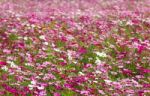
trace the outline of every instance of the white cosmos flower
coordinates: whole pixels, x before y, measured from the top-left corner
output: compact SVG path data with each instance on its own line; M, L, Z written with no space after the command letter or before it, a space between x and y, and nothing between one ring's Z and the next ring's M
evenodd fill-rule
M102 72L98 70L94 71L98 74L101 74Z
M39 38L44 40L46 38L44 37L46 36L42 35L40 36L39 37Z
M102 62L97 56L96 59L95 63L97 64L101 64Z
M106 53L102 52L95 52L97 56L102 57L107 57Z
M61 52L62 51L58 48L54 48L53 50L57 52Z
M79 72L80 75L86 75L82 72Z
M36 87L40 90L43 90L44 88L44 86L38 86Z
M26 66L33 66L29 63L25 63Z
M33 23L31 26L32 28L36 27Z
M10 67L15 68L20 68L12 61L7 61L8 64L10 64Z
M28 85L28 86L31 91L34 87L34 85L30 85L32 84Z
M44 45L48 45L48 42L43 42Z
M13 62L9 64L11 65L10 66L13 68L18 68L18 66Z
M67 51L68 59L70 60L74 59L72 57L72 52L71 51Z
M109 84L113 81L110 80L103 80L108 84Z
M32 80L34 81L31 81L31 84L34 85L36 84L36 81Z
M8 71L8 67L6 66L4 66L0 68L3 69L1 70Z
M28 40L28 37L24 37L24 40Z
M37 83L34 79L33 81L32 79L31 84L28 85L29 89L32 90L35 86L36 88L36 83Z

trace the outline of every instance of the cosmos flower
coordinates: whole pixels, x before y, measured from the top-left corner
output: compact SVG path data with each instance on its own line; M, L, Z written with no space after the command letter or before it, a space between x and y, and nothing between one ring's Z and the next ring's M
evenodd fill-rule
M150 0L12 0L0 0L0 87L0 95L3 96L7 95L10 96L25 96L29 95L34 96L77 96L92 96L103 95L118 96L121 94L127 96L141 96L149 94L149 83L148 85L150 71L148 67L150 62L149 55L150 46L149 33L150 27L149 20L149 8Z
M0 67L5 66L7 63L3 61L0 61Z
M102 57L107 57L106 53L102 52L95 52L97 56Z

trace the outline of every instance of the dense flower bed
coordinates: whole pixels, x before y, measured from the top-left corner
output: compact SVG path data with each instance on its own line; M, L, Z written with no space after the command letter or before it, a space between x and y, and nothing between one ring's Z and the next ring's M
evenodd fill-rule
M150 43L150 0L10 0L2 0L0 3L0 73L0 96L148 96L150 92Z

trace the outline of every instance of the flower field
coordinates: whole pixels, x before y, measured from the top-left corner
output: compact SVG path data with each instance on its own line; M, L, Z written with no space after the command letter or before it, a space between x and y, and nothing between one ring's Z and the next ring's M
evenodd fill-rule
M0 96L150 96L150 0L0 0Z

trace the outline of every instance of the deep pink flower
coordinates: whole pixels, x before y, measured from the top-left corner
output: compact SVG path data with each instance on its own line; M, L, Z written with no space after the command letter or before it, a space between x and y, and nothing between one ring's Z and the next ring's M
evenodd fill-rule
M146 73L150 73L150 69L143 69L143 72Z
M65 62L60 62L61 65L64 66L68 63Z
M1 67L7 64L6 62L2 61L0 61L0 67Z
M9 92L13 94L14 94L18 93L17 89L13 88L6 84L2 84L2 87Z
M123 74L128 75L132 75L132 71L128 69L124 69L122 70Z
M67 40L67 38L63 36L62 35L61 40L64 42L68 41Z
M62 87L61 86L57 84L56 86L55 84L55 88L58 90L62 90Z
M73 84L69 83L64 84L65 87L69 89L72 89L73 88Z
M145 48L145 47L141 45L139 46L138 47L138 53L141 54L142 52Z
M78 52L80 53L78 54L84 54L88 51L86 49L82 47L83 48L79 48Z
M146 88L150 88L150 84L143 84L143 87Z
M150 69L140 68L139 69L141 73L150 73Z
M138 96L143 96L144 91L143 90L139 90L138 92Z

